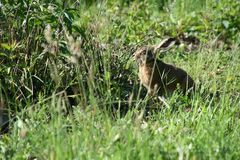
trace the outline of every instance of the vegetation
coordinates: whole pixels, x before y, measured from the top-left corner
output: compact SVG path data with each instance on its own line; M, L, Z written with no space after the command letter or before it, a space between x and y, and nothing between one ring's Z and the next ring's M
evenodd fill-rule
M9 132L0 136L0 159L154 159L238 159L240 155L239 135L240 131L240 110L239 106L240 96L240 56L239 52L240 36L240 1L236 0L125 0L70 0L66 1L54 0L0 0L0 119L7 113L9 120ZM138 47L149 44L156 44L166 37L175 37L183 41L178 46L158 57L166 62L171 63L186 70L193 78L198 86L197 92L191 100L177 93L167 98L164 103L146 97L146 90L139 85L137 74L137 66L131 55ZM187 42L186 37L193 37L201 43ZM190 45L196 45L192 50Z

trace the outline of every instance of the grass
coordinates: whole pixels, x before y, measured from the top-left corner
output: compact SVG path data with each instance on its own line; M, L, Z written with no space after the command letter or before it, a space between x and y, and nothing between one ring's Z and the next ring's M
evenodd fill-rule
M90 104L86 110L82 110L80 106L75 107L72 116L63 116L61 108L64 106L64 101L59 97L53 96L49 102L44 102L27 109L17 114L17 119L13 124L12 130L10 135L1 137L1 152L3 157L12 159L25 158L31 156L35 156L41 159L101 159L105 158L116 159L174 159L178 158L189 159L234 159L239 157L239 149L238 141L240 128L237 124L239 123L239 94L234 93L239 89L236 79L236 71L239 63L229 60L234 57L237 60L238 51L230 51L225 55L227 60L223 66L227 65L221 74L213 76L210 80L208 74L216 69L216 63L222 63L221 51L215 51L211 54L204 50L193 56L197 59L195 61L179 61L179 64L191 72L195 79L201 77L205 88L214 89L215 82L220 87L221 98L214 102L204 99L198 95L192 100L190 112L185 110L184 104L176 102L175 97L168 101L173 103L171 109L159 104L161 110L151 115L148 119L143 118L140 111L134 109L128 112L126 116L122 117L112 118L105 111L97 109L102 107L97 103L95 108ZM190 70L188 68L189 66L195 66ZM144 106L144 103L140 103L139 106ZM228 76L233 78L230 82ZM208 68L203 70L206 64ZM166 57L172 59L171 55ZM211 63L213 59L215 63Z
M240 156L239 137L239 115L240 86L238 69L240 69L239 38L238 18L233 18L237 15L238 1L225 0L218 3L211 1L204 3L191 1L166 2L164 7L155 5L160 1L130 1L126 2L120 1L104 1L98 2L70 1L63 4L59 1L51 2L32 2L19 1L19 5L8 1L2 1L3 6L0 13L0 18L10 20L5 23L0 22L2 27L0 31L0 75L1 79L0 90L0 107L4 107L10 115L10 132L0 136L0 159L155 159L236 159ZM139 86L136 63L132 60L132 54L139 46L158 43L164 36L175 36L179 37L183 34L193 35L202 41L197 50L188 52L181 47L177 47L158 57L165 62L173 64L184 69L191 75L198 85L198 89L192 100L188 100L177 94L166 99L167 105L145 98L146 89ZM220 8L228 2L228 7ZM20 19L14 19L15 15L19 15ZM204 5L193 11L200 4ZM224 44L217 47L218 42ZM187 16L185 11L192 13ZM151 111L146 114L146 109ZM73 99L75 103L70 105Z

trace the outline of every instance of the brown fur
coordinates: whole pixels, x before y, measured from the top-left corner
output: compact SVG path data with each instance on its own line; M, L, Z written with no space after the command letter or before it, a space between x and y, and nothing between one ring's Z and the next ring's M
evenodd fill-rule
M194 90L195 83L194 82L192 78L182 69L169 64L164 63L163 61L159 60L156 59L155 56L157 49L161 48L161 45L158 45L157 48L155 46L151 46L143 47L138 50L134 53L134 58L138 63L139 67L139 71L138 75L140 80L140 83L148 89L148 94L153 95L157 93L157 91L160 96L165 95L171 95L176 89L180 89L184 94L188 93Z

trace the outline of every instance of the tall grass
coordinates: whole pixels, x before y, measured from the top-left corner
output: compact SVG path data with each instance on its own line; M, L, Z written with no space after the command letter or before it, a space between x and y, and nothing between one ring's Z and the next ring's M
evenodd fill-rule
M218 8L230 1L226 0L218 3L201 1L162 1L163 6L159 8L155 6L160 1L136 1L70 1L64 3L60 1L21 1L17 3L10 1L2 1L3 5L0 9L0 18L6 21L1 22L0 33L0 106L7 110L10 116L10 132L2 136L0 140L0 158L5 159L25 159L29 158L48 159L193 159L237 159L239 155L238 135L239 131L239 88L240 84L238 80L239 60L239 29L237 25L239 18L232 18L237 15L238 1L232 1L227 8L231 8L231 13L228 9L222 10ZM185 69L193 78L199 87L191 101L177 94L166 99L166 104L146 97L146 89L140 86L137 75L137 66L132 58L132 54L139 46L156 43L166 36L174 36L179 37L184 34L193 35L202 41L196 51L188 52L179 46L163 55L158 56L164 61Z

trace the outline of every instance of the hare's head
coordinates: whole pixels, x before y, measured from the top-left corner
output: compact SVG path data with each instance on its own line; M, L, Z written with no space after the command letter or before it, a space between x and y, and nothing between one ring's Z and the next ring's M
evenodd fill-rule
M150 46L146 46L139 49L134 53L134 58L137 62L139 65L146 64L153 62L155 58L156 54L158 51L162 52L166 52L168 50L173 47L173 46L177 41L177 39L175 38L164 38L159 44Z
M137 62L140 65L149 63L154 61L155 57L154 50L154 48L150 46L146 46L144 47L143 47L137 50L134 54L134 58Z

